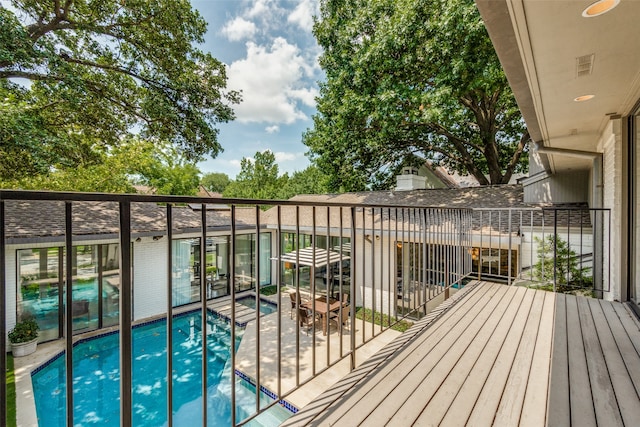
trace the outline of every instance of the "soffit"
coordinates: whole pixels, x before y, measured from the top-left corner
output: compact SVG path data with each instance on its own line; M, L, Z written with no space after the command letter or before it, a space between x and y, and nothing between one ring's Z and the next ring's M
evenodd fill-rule
M609 13L593 18L583 18L580 13L595 0L570 0L556 1L534 0L508 0L504 2L477 0L478 5L527 123L532 132L547 147L586 151L597 151L599 138L612 114L627 116L640 95L640 1L623 1ZM566 156L549 155L550 162L553 170L578 169L591 166L590 161ZM577 58L594 54L591 73L584 76L577 76ZM592 100L580 103L573 101L576 97L587 94L596 95ZM501 7L504 13L498 13Z

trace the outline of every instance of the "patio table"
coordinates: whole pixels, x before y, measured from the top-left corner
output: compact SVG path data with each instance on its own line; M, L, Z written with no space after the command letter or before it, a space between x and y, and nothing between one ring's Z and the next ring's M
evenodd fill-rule
M311 310L315 310L315 313L320 315L322 324L323 335L327 335L327 332L329 320L329 316L331 312L338 311L340 308L341 303L338 299L337 301L331 300L327 303L326 299L322 298L321 299L317 299L307 302L301 304L301 307L307 308Z

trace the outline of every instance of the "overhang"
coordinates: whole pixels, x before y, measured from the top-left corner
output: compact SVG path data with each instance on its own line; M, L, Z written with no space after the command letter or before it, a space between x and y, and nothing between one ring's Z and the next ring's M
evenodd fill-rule
M640 1L622 1L610 12L586 19L581 12L596 0L543 1L539 0L475 0L534 141L543 147L586 152L599 152L600 137L611 117L629 116L640 96ZM566 156L558 152L546 155L551 171L590 168L590 159ZM579 103L575 99L585 95L593 95L592 99Z

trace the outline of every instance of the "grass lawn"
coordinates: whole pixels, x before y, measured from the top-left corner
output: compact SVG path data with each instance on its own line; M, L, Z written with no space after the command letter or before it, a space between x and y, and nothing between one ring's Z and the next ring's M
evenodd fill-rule
M7 369L6 373L7 395L6 422L8 427L16 427L16 400L15 383L14 368L13 359L12 355L7 354Z
M396 320L392 317L391 319L388 315L375 311L375 318L373 321L375 324L384 326L385 328L389 326L391 322ZM356 307L356 318L361 320L364 316L364 320L372 322L372 309L364 309L361 307ZM392 324L391 329L401 332L404 332L412 326L412 322L401 320L396 323Z

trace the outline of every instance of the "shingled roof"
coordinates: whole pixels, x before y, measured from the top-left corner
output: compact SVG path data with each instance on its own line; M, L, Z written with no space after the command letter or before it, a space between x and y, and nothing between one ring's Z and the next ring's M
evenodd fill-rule
M5 215L6 237L11 241L17 239L60 238L65 235L65 203L56 201L5 201ZM74 202L72 206L72 229L74 236L86 236L110 238L119 234L119 215L118 204L114 202ZM166 234L166 207L153 203L131 203L131 227L133 236L158 235ZM173 233L177 234L198 232L200 228L201 212L187 207L178 206L172 209L173 223ZM207 229L210 231L230 229L230 210L207 210ZM236 222L239 229L250 227L255 223L255 209L236 208Z

